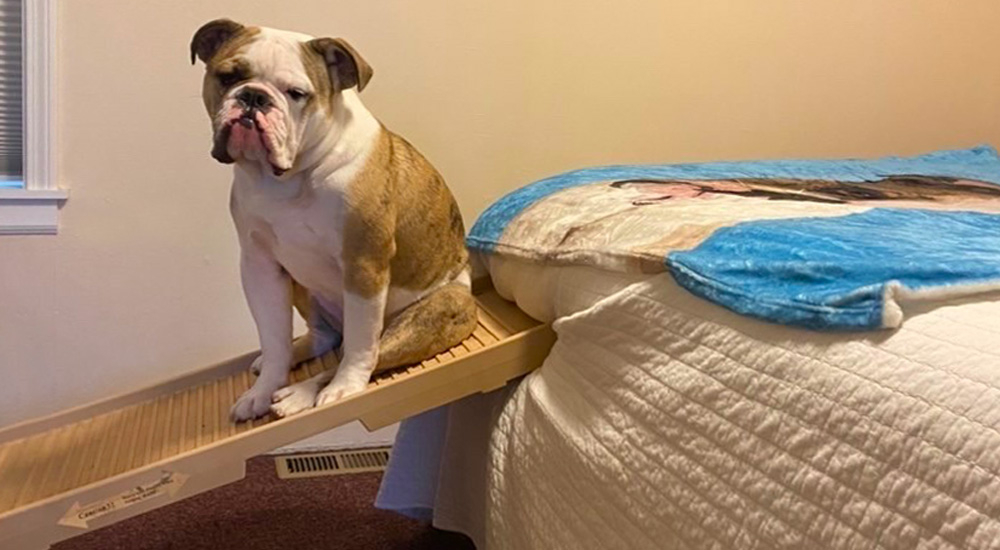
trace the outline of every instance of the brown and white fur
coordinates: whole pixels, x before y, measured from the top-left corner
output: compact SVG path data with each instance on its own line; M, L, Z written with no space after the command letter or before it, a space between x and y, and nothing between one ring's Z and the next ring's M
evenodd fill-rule
M243 421L269 412L285 416L362 391L373 372L417 362L457 344L471 333L476 324L462 220L456 204L438 172L407 141L387 130L363 105L358 95L373 74L367 63L345 41L217 20L200 27L191 43L191 57L207 64L202 93L214 130L213 158L235 166L230 206L241 246L241 280L258 332L262 353L253 366L260 371L255 384L232 406L232 418ZM335 352L343 340L339 368L285 388L290 367L310 358ZM308 321L308 334L292 342L292 305Z

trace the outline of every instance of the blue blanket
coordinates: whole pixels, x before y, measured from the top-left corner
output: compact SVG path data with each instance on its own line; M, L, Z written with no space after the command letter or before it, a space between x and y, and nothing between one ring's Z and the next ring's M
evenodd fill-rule
M578 170L539 181L501 198L480 215L467 240L471 250L549 264L580 264L620 270L667 270L689 291L740 313L770 321L818 329L867 329L898 326L902 320L899 299L942 299L1000 288L1000 159L994 149L985 146L965 150L943 151L915 157L891 157L874 160L801 160L607 167Z

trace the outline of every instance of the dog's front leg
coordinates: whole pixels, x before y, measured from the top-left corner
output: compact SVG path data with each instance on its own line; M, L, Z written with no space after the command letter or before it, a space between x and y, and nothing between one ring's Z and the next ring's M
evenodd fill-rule
M343 358L332 381L318 395L316 401L317 406L332 402L365 389L378 362L379 350L379 341L383 327L388 287L387 284L369 296L347 291L344 295L344 323Z
M241 256L241 277L245 295L258 331L261 348L261 354L257 361L259 368L259 376L253 386L240 397L231 409L231 417L238 422L266 414L270 407L272 394L287 383L287 378L292 360L292 310L291 281L288 275L276 261L263 251L251 249L243 252Z

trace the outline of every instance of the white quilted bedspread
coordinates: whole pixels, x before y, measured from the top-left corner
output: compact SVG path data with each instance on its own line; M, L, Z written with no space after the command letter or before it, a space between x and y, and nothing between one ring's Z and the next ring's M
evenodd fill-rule
M900 330L842 334L821 333L768 324L743 317L686 293L667 276L632 276L576 267L549 268L494 262L490 269L496 288L538 319L556 319L557 342L545 364L516 387L461 401L403 423L377 505L432 519L440 527L470 533L480 550L727 549L1000 548L1000 295L984 296L922 312L909 307Z
M855 548L1000 548L1000 301L986 300L912 313L901 330L867 334L823 334L747 320L687 294L664 275L634 284L591 307L556 322L558 340L544 366L526 379L507 401L492 432L489 450L484 550L488 549Z

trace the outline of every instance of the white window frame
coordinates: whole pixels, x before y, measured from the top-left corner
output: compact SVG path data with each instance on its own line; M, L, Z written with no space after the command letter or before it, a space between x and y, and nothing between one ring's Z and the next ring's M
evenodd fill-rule
M0 189L0 235L56 234L58 229L58 208L68 197L67 191L57 186L54 147L56 142L54 97L56 36L56 0L26 0L23 5L24 69L24 187L20 189Z

